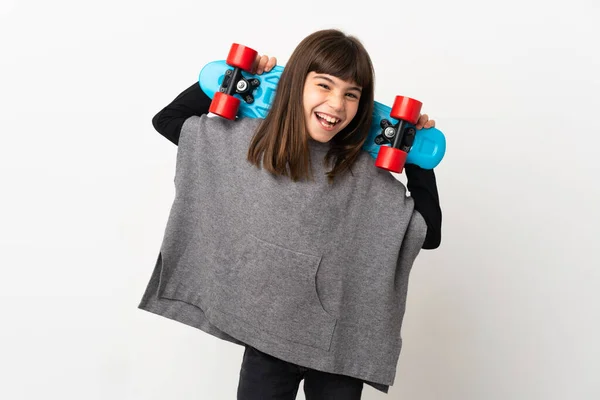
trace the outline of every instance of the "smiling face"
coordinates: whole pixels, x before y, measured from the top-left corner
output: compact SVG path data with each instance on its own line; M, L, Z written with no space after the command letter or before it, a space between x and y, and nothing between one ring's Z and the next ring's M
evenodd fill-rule
M305 81L303 93L303 103L306 125L309 135L313 140L324 143L329 141L349 124L357 113L360 101L361 88L353 82L348 82L327 74L317 73L313 71L308 74Z

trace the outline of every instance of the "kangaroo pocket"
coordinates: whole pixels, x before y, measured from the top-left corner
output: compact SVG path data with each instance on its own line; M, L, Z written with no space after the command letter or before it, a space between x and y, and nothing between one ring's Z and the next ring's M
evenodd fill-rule
M213 307L239 318L258 329L287 340L322 349L329 350L336 320L323 309L316 290L316 275L322 258L293 251L263 241L253 236L248 236L242 248L237 251L231 263L216 273L213 297Z

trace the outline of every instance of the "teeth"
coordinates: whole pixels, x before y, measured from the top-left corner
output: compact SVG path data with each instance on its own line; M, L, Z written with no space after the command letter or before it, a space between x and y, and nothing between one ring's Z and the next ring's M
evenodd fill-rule
M324 119L330 123L334 124L340 121L341 120L336 118L330 117L328 116L320 113L316 113L319 117Z

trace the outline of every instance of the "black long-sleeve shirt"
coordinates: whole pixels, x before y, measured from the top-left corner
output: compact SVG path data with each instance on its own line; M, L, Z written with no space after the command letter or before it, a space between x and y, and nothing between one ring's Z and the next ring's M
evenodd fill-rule
M415 208L423 217L427 226L427 233L422 249L434 249L440 246L441 238L441 230L442 216L434 171L421 168L413 164L406 164L404 168L407 178L407 187L414 200ZM183 124L190 116L208 114L211 100L201 89L196 81L195 83L178 95L174 100L155 115L152 120L154 128L162 135L173 143L177 145Z

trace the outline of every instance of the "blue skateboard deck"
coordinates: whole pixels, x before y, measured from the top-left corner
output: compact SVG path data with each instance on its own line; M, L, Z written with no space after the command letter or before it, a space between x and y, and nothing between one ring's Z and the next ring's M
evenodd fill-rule
M238 95L234 95L242 100L237 113L237 117L264 118L268 112L275 95L278 82L284 67L276 66L270 71L256 76L242 70L242 76L249 80L256 79L261 83L252 93L253 103L248 103ZM433 169L439 164L445 155L446 147L446 142L444 134L436 128L425 128L417 131L411 148L406 158L406 163L413 164L425 169ZM386 119L395 125L398 121L390 116L391 107L376 101L374 105L374 112L369 135L362 148L376 160L381 146L390 146L386 143L377 144L375 140L382 132L381 121ZM225 79L225 71L234 69L224 60L210 62L204 66L199 75L199 84L202 90L212 99Z

